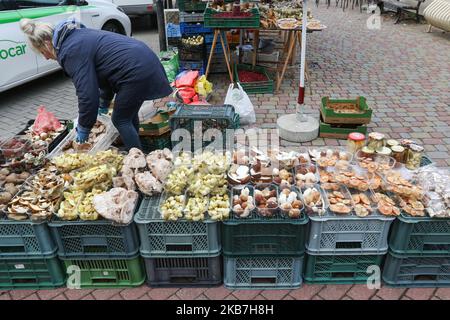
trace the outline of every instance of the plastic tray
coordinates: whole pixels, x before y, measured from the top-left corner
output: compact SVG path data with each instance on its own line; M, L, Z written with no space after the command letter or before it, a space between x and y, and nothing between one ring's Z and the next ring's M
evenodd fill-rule
M388 286L401 287L450 287L450 256L437 256L433 255L429 256L419 256L415 255L411 256L399 255L389 252L386 258L383 270L382 279Z
M170 287L194 287L217 286L222 283L222 258L220 254L212 257L170 257L148 258L144 257L147 275L147 282L150 287L159 287L163 286Z
M118 225L109 220L81 221L83 220L68 221L64 221L54 217L49 224L53 236L57 244L59 257L66 259L77 258L129 258L136 255L139 249L139 241L135 224L132 222L127 225Z
M48 257L56 255L57 247L51 236L49 228L46 222L18 221L11 220L4 218L0 218L0 256L1 258L22 256L20 257L28 256L30 257L35 256Z
M106 128L106 134L96 143L94 145L90 151L87 152L90 154L94 154L99 151L103 151L108 149L115 140L119 137L119 133L112 123L110 117L103 115L99 115L97 119L105 124ZM62 153L63 153L63 147L68 143L75 140L76 135L77 118L74 122L74 127L55 149L46 156L50 159L55 157Z
M63 126L65 126L64 130L60 132L60 134L55 137L53 141L49 144L48 149L49 153L53 151L68 134L69 132L69 125L73 125L71 120L59 120ZM35 120L29 120L26 126L22 131L17 134L19 135L25 135L27 130L34 124Z
M280 256L274 257L250 257L246 256L236 257L230 257L224 256L224 283L226 288L233 289L290 289L299 288L302 283L302 275L304 256L296 257L284 257Z
M420 255L443 255L450 256L450 218L411 217L402 212L398 219L394 222L389 239L389 246L392 251L397 254Z
M40 257L36 256L34 257L0 258L0 290L15 289L48 289L62 287L65 283L65 275L60 261L56 256L50 257Z
M305 283L316 284L348 284L367 283L367 279L374 273L367 273L368 267L373 266L381 266L385 255L317 255L307 251L304 277Z
M161 219L159 211L160 196L145 197L140 206L139 210L134 219L138 228L140 240L140 252L147 257L157 257L170 255L175 256L179 255L200 256L219 254L221 249L220 232L220 226L219 222L208 219L204 221L199 221L195 222L183 220L173 222Z
M269 75L264 67L258 66L253 67L252 65L242 64L235 64L234 75L234 80L240 83L244 90L249 94L263 93L267 93L272 94L274 91L274 81L270 79ZM264 81L256 82L239 82L238 71L240 70L255 71L260 73L265 74L268 80Z
M69 275L79 270L80 274L79 279L80 281L79 288L114 288L137 287L143 284L145 280L145 273L143 264L140 256L136 256L128 259L104 259L100 258L84 259L73 259L63 260L64 265L66 270ZM67 285L72 286L76 285L75 283L71 283L69 278Z

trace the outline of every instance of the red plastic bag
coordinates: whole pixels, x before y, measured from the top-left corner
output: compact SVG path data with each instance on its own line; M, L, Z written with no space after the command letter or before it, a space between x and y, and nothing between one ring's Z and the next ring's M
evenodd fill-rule
M181 98L185 104L189 104L193 99L196 95L196 93L194 89L190 87L186 87L178 90L178 94Z
M194 87L197 79L199 75L199 71L194 71L190 70L192 71L184 71L178 75L175 81L175 85L177 88L188 87Z
M36 134L40 134L44 132L55 131L61 127L61 123L59 121L54 115L54 114L46 110L44 106L40 106L38 109L38 114L33 125L33 130Z

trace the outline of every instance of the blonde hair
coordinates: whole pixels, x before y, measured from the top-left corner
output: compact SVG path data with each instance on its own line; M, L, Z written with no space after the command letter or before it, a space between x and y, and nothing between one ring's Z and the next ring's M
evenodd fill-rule
M39 50L43 48L48 48L47 41L53 42L52 41L54 31L54 27L52 24L38 21L36 21L29 19L25 18L20 20L20 27L23 32L27 35L30 42L35 49Z

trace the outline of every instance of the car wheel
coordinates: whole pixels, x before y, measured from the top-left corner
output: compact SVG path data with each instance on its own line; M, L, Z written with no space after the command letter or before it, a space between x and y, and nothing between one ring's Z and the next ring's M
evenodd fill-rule
M102 28L102 30L116 33L120 34L124 34L123 30L122 29L118 24L118 23L112 21L108 21Z

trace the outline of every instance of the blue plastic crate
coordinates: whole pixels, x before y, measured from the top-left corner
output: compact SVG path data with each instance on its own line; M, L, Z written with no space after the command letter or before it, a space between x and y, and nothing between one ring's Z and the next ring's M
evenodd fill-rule
M181 32L180 25L177 25L172 23L168 23L166 26L166 36L169 38L174 38L181 37Z
M181 23L180 24L180 30L183 35L194 35L207 33L211 33L214 31L210 28L208 28L204 27L203 23L187 23L183 22Z
M180 73L181 71L190 70L198 70L202 76L203 75L205 74L206 66L206 62L204 61L181 61L180 59L179 64Z

